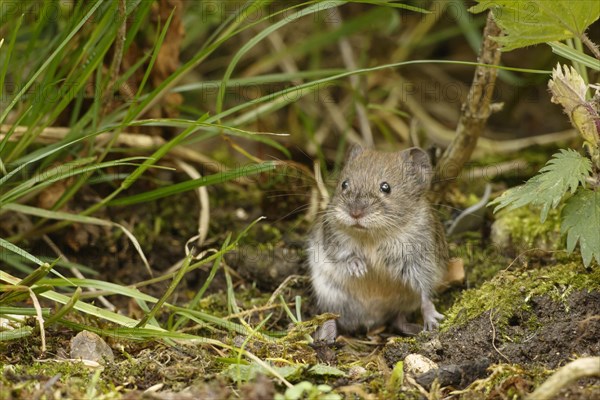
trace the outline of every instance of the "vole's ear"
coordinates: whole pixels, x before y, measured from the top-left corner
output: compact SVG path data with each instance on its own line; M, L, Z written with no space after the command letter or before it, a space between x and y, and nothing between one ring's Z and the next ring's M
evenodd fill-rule
M354 159L355 158L365 150L362 146L354 144L355 145L351 145L349 150L346 156L346 163Z
M406 170L411 172L412 176L416 177L417 183L429 187L431 183L432 179L433 170L429 156L424 150L416 147L413 147L400 152L402 160Z
M403 155L406 160L415 164L420 165L426 168L432 169L431 162L428 154L423 150L417 147L413 147L402 151Z

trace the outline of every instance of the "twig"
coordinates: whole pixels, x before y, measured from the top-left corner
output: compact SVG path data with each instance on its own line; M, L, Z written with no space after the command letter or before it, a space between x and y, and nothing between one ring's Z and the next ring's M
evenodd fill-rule
M125 132L121 132L117 139L116 144L121 146L142 148L152 150L160 147L167 142L161 137L135 133ZM229 169L222 164L196 151L186 147L180 146L176 146L170 152L174 157L197 163L201 163L208 170L219 172L225 171ZM36 142L45 144L54 143L64 139L72 129L65 127L47 127L35 138ZM17 126L8 141L16 141L26 133L29 127L25 126ZM110 140L113 135L110 131L94 136L95 141L100 144ZM3 140L13 126L4 124L0 126L0 140Z
M570 383L578 379L585 377L600 376L600 357L588 357L575 360L564 366L557 371L532 393L526 397L526 400L548 400L554 397L559 391Z
M498 69L478 66L475 71L475 75L459 120L455 137L440 159L436 169L436 176L446 178L457 177L464 165L470 158L477 144L478 139L491 113L490 104ZM483 33L484 38L477 63L493 65L497 65L500 60L500 51L499 44L491 38L501 35L501 31L494 21L490 12ZM436 179L433 193L436 203L440 201L450 180L446 179Z
M508 271L521 257L528 253L533 252L542 252L547 254L560 253L566 253L566 250L552 250L554 251L547 250L540 248L531 248L526 250L525 250L516 256L511 262L503 271L504 272Z
M56 373L52 378L48 379L40 389L32 396L32 400L37 400L43 397L48 398L45 396L52 397L52 392L51 390L54 385L58 382L62 375L61 373Z
M513 153L535 145L543 146L563 141L571 140L580 136L575 129L567 129L567 130L555 132L528 137L506 140L496 140L485 137L478 138L475 154L488 153ZM429 140L441 146L448 146L455 137L455 131L449 129L431 117L414 97L416 95L407 91L402 94L402 101L410 113L422 124L423 130L427 132ZM402 77L398 76L395 79L397 85L402 86L403 84ZM385 103L386 108L393 107L393 103ZM496 136L493 132L489 132L489 136Z
M188 243L197 239L197 243L200 248L203 245L208 233L210 217L210 213L209 198L207 188L204 186L200 186L197 190L199 198L199 204L200 210L198 220L198 235L196 235L188 241ZM195 168L181 160L175 160L176 165L189 175L193 179L200 179L202 176ZM186 242L186 248L188 247Z
M321 172L320 163L316 160L313 165L313 169L317 188L320 196L322 200L319 205L319 210L324 210L329 203L330 197Z
M263 306L257 307L256 306L251 309L245 310L240 312L236 314L229 314L221 318L227 320L244 318L252 315L256 313L262 313L270 310L277 309L281 306L278 304L268 304Z
M492 345L496 352L501 356L509 363L511 363L507 356L504 355L497 347L495 343L496 333L495 327L494 324L492 317L492 310L490 310L489 317L490 322L492 329Z
M276 300L279 295L289 284L298 280L302 278L304 276L298 275L290 275L280 284L270 297L266 304L267 307L271 305Z
M430 397L429 392L414 379L413 377L405 375L404 380L405 378L406 383L416 388L425 398L429 399Z
M36 319L38 323L40 331L41 345L41 352L42 354L46 352L46 347L45 330L44 326L45 324L42 312L42 309L40 304L35 293L31 288L32 287L27 287L31 299L36 313Z

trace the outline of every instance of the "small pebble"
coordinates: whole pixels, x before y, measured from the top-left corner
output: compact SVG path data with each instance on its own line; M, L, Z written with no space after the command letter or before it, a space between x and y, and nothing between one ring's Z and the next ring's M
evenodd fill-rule
M353 366L349 369L348 374L351 379L357 379L362 377L366 374L367 370L364 367L356 365L354 366Z
M422 347L424 351L434 353L443 348L440 340L436 338L432 340L423 344Z
M108 345L100 336L92 332L86 331L82 331L70 340L70 357L73 359L77 359L93 361L102 364L114 361L114 355L111 348Z
M404 360L404 372L408 375L416 376L424 373L429 371L429 370L438 368L437 364L431 360L419 354L409 354Z

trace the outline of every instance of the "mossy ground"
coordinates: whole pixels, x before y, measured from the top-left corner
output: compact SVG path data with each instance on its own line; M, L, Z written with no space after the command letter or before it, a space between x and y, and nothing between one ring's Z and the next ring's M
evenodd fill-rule
M282 276L267 290L236 270L237 263L227 264L232 277L236 303L251 326L257 326L269 318L263 328L280 334L271 343L208 327L188 326L185 330L248 350L280 372L293 384L309 379L314 396L326 396L315 385L326 384L347 398L419 399L424 394L413 386L400 384L392 379L395 366L409 353L420 353L441 365L461 365L488 359L490 367L481 378L462 387L427 387L432 396L459 398L521 398L546 378L552 369L567 362L570 358L600 352L596 334L600 334L599 320L592 318L600 314L600 270L597 265L584 269L578 255L526 253L516 257L491 245L482 233L470 232L453 239L456 251L466 259L467 279L465 286L450 288L440 295L439 302L447 317L439 332L422 334L414 338L401 338L378 334L360 338L342 338L335 348L312 346L306 338L316 327L306 279L280 287ZM158 390L154 396L185 391L193 398L269 398L286 390L279 380L254 374L249 384L242 375L232 373L232 365L241 359L248 372L257 366L238 353L200 344L154 341L132 342L117 336L104 338L115 352L115 362L100 369L92 369L66 359L69 339L77 332L62 328L51 327L47 330L48 350L42 355L39 336L2 344L0 391L2 399L49 398L139 398L146 389ZM186 235L194 233L187 223L194 201L194 196L184 196L180 203L164 205L151 211L139 209L137 230L145 230L141 246L162 250L161 268L167 268L180 257ZM244 240L244 244L257 244L260 248L277 249L299 241L309 225L300 217L287 220L269 221L255 227ZM219 201L227 196L240 197L235 189L210 193L217 205L211 221L211 238L224 238L227 231L243 229L246 220L234 217L235 212ZM227 281L220 272L197 308L212 315L225 317L229 314ZM175 297L177 303L186 304L207 276L207 271L198 271L186 276ZM527 224L516 224L513 238L532 243L547 231L537 226L533 217ZM597 380L569 389L573 398L584 399L599 392ZM110 265L101 273L122 279L133 263ZM294 324L281 304L284 300L293 314L298 299L302 305L301 316L305 322ZM146 289L158 296L164 291L164 284ZM85 248L69 256L85 261ZM263 197L255 193L247 206ZM269 303L276 288L281 296ZM115 302L125 310L131 305ZM121 240L115 234L113 246ZM297 236L290 240L290 232L296 232Z

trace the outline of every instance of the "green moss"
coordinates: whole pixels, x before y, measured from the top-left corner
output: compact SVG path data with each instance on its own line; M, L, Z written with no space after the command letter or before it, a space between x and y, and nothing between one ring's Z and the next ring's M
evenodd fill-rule
M548 267L514 272L510 271L503 271L479 288L465 291L454 305L448 310L446 319L442 326L443 331L452 326L461 325L492 309L500 327L506 326L509 318L518 310L529 311L529 300L534 297L546 295L557 301L564 301L573 290L600 290L600 267L586 269L580 262L571 262ZM535 320L529 323L535 324Z
M53 360L49 362L43 362L35 361L30 364L3 365L0 386L11 387L12 396L19 398L32 398L40 390L40 381L45 381L54 377L59 376L57 383L53 387L53 392L60 391L63 398L87 398L86 393L106 394L115 392L115 387L110 380L101 379L103 372L89 368L78 362ZM100 374L100 379L93 378L95 373Z
M506 244L513 247L519 252L532 248L540 248L544 250L555 250L564 249L564 241L561 237L560 230L560 209L554 209L549 212L546 220L543 224L540 220L540 213L539 209L527 207L522 207L511 211L503 210L496 215L496 220L493 233L496 242L502 245Z

